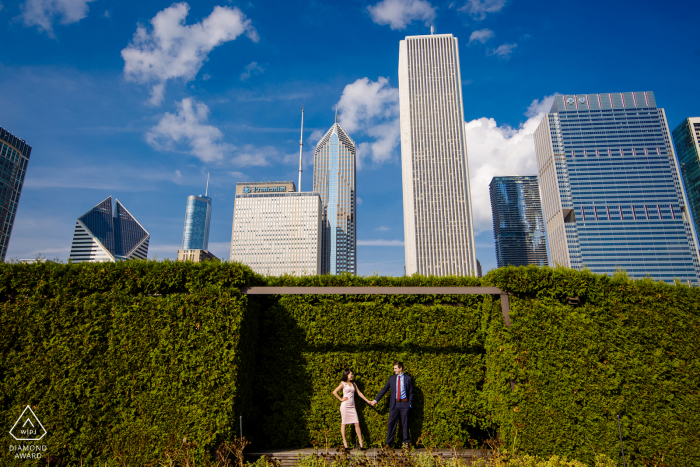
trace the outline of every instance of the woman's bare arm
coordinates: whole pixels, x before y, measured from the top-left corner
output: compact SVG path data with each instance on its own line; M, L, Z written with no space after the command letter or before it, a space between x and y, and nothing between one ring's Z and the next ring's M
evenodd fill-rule
M343 388L343 384L341 382L338 387L332 392L332 395L340 401L342 402L348 399L345 397L341 398L340 396L339 398L338 391L341 390Z
M370 402L362 393L359 389L355 383L355 387L356 391L360 396L363 400L369 404Z

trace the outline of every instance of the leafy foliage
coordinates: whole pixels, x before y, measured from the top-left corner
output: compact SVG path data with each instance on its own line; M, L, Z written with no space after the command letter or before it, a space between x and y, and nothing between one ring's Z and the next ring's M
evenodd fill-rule
M700 465L700 394L700 290L684 286L550 268L502 268L481 279L468 278L319 276L262 278L240 264L130 261L113 264L67 264L0 265L0 425L10 428L27 403L34 408L47 430L48 453L88 464L149 465L183 444L198 463L238 434L238 416L243 414L245 434L257 448L340 444L338 401L330 395L345 368L354 369L360 389L371 401L392 373L392 361L401 359L415 379L416 392L410 426L412 441L430 445L481 443L498 431L505 442L532 456L519 458L522 465L559 465L563 455L592 465L604 458L620 459L616 414L620 414L628 465ZM315 295L245 296L239 289L251 285L292 286L496 286L511 293L511 329L504 326L498 298L486 295ZM376 410L356 399L365 444L375 446L384 442L388 410L387 395ZM4 436L0 448L8 453L9 436ZM14 465L14 460L1 458L1 465Z
M649 280L631 281L622 274L612 277L563 269L509 267L488 274L487 281L514 294L511 298L512 329L507 329L499 320L492 320L487 339L487 371L483 394L504 438L510 442L516 440L521 451L539 455L560 454L592 463L597 452L619 460L620 445L616 415L620 415L625 449L630 465L700 465L700 412L700 347L697 340L700 335L699 290L683 285L671 285ZM511 390L511 378L516 390Z
M215 269L213 276L226 285L240 284L247 273L241 266L195 266L191 264L133 262L107 265L2 265L0 272L8 298L0 311L0 377L3 382L0 394L0 424L11 427L26 404L33 406L48 433L42 443L48 446L47 453L90 464L112 460L124 465L143 465L160 456L167 445L184 437L196 441L199 458L208 454L206 449L233 436L238 414L251 404L250 372L257 332L254 317L245 317L247 298L236 289L201 278L202 270ZM7 453L11 438L4 436L2 450ZM83 280L90 294L75 284Z

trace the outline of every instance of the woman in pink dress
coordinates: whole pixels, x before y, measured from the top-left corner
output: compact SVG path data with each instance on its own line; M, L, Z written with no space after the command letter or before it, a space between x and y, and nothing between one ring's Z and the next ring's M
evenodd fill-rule
M344 447L348 450L345 434L345 426L348 424L354 424L356 432L360 445L360 449L364 449L359 422L354 403L354 396L356 392L363 400L369 404L369 402L357 387L354 381L354 373L350 370L344 370L341 382L337 388L332 393L341 403L340 407L341 419L341 431ZM342 399L337 393L342 389L343 393Z

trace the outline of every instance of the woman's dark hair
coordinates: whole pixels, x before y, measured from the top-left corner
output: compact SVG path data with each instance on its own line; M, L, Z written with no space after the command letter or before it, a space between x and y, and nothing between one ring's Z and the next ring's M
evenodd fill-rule
M343 375L342 376L341 381L346 382L348 381L348 377L351 372L352 374L352 370L348 369L347 369L343 371Z

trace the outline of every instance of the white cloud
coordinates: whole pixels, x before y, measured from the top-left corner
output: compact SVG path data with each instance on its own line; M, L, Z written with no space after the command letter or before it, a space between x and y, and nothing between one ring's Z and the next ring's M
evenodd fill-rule
M492 216L489 192L489 184L494 176L523 175L538 175L533 134L545 113L549 111L554 99L553 95L532 102L525 114L528 119L517 128L504 125L499 127L494 119L484 117L465 123L468 154L473 214L476 235L492 228Z
M497 48L492 50L487 53L489 55L495 55L507 59L509 59L512 52L515 47L518 45L514 43L512 44L503 44Z
M177 144L189 144L189 153L206 162L219 161L224 159L225 155L236 148L228 144L220 142L224 134L215 126L207 125L209 110L207 106L190 98L186 98L177 103L178 112L174 114L166 112L157 125L150 129L146 136L147 142L157 150L174 150Z
M378 24L383 25L389 25L392 30L401 30L406 28L408 24L415 20L423 21L426 26L431 25L436 18L435 8L428 2L424 0L383 0L373 6L368 6L368 10L373 21Z
M374 230L381 231L386 231L390 230L390 228L383 226L381 226L377 228Z
M189 4L182 2L173 5L161 11L151 20L152 29L150 33L144 25L139 24L131 42L121 53L125 62L124 73L126 79L141 83L152 85L152 96L150 102L155 105L159 105L163 98L165 84L167 80L180 78L187 82L194 79L210 51L219 45L235 39L244 33L256 43L259 39L257 33L250 20L236 7L232 8L216 6L211 14L198 23L190 25L184 24L189 11Z
M479 42L483 44L490 38L494 37L494 32L486 27L485 29L477 30L472 32L469 39L469 44L475 41Z
M88 3L95 0L26 0L20 7L22 12L20 16L25 26L36 26L41 30L45 31L50 37L54 37L53 23L56 18L60 17L59 23L65 25L75 23L86 17L88 10Z
M238 152L232 160L233 165L241 167L246 166L268 166L274 161L278 161L286 156L279 152L279 150L272 146L257 147L250 144L243 146L242 150Z
M259 66L257 62L253 61L244 68L245 70L240 76L240 81L247 81L252 75L256 74L260 74L264 73L264 69Z
M404 240L357 240L357 246L381 246L400 247L404 247Z
M375 163L380 164L387 161L392 157L399 142L399 120L398 89L391 87L387 78L381 76L375 83L366 77L357 80L353 83L346 86L338 103L339 123L349 133L363 133L372 138L373 142L361 142L357 148L357 165L360 170L365 158L369 158Z
M500 11L505 6L506 0L467 0L466 4L458 9L460 11L464 11L468 13L477 20L483 20L487 13L494 13Z

